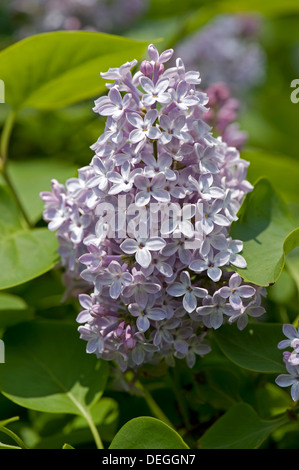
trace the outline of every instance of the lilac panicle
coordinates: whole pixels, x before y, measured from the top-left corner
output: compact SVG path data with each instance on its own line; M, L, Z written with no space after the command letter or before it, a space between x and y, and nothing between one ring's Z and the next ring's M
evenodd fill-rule
M94 112L107 118L104 132L92 147L95 154L89 165L79 170L78 178L69 179L64 186L52 180L52 191L40 193L45 204L44 217L52 231L56 231L60 245L60 253L68 284L68 291L78 295L82 310L78 315L80 337L87 342L87 352L117 363L122 370L135 369L145 363L158 363L163 360L173 366L175 358L185 359L189 367L193 367L197 358L210 352L207 335L208 329L217 329L225 322L231 323L236 320L238 329L243 329L248 321L248 316L259 317L265 312L261 304L261 291L256 286L244 285L234 267L246 268L246 261L242 255L243 242L229 237L230 224L237 219L237 213L244 197L252 188L246 177L248 162L241 159L238 150L212 134L212 129L203 119L209 111L208 95L199 89L201 75L194 71L186 71L182 59L177 59L175 67L165 68L174 51L168 50L160 53L152 43L148 49L149 59L142 62L139 70L135 70L138 61L126 62L122 67L110 69L102 75L107 81L108 94L95 101Z

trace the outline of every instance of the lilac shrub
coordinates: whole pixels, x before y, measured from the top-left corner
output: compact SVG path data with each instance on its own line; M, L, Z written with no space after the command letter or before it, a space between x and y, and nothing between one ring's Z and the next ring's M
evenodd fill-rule
M234 94L239 95L250 90L254 87L259 85L264 81L265 75L265 66L266 60L265 53L259 42L262 20L260 16L252 14L236 14L234 15L224 14L216 17L210 22L198 31L183 40L178 46L176 52L179 57L184 57L184 61L187 67L199 69L201 72L203 87L206 88L212 84L220 81L225 83Z
M12 17L19 21L23 19L23 24L19 29L18 34L22 37L40 32L62 30L86 30L106 32L110 32L118 30L124 25L129 26L146 11L148 4L147 0L66 0L62 1L58 0L12 0L9 7Z
M179 58L173 67L165 68L165 63L171 59L174 50L167 50L160 54L152 43L148 48L149 60L143 60L138 71L132 72L137 64L135 60L101 74L107 82L108 94L95 101L94 112L107 118L104 132L92 147L94 154L90 164L80 169L77 178L71 178L63 186L53 179L52 191L40 193L45 205L44 216L50 230L57 232L62 265L65 269L68 292L78 296L82 309L77 318L80 337L87 342L87 353L95 353L99 358L115 361L123 371L129 368L135 369L145 363L157 364L164 359L168 365L174 365L174 358L185 359L189 367L193 367L197 356L203 356L210 351L207 334L210 329L219 329L224 322L235 323L240 330L246 327L249 317L260 317L265 311L261 304L261 295L265 292L255 285L245 285L235 268L246 268L246 261L242 255L243 241L232 239L229 234L230 224L237 219L237 213L244 196L253 189L246 177L248 162L241 159L238 150L212 134L212 128L203 120L208 110L208 95L198 88L201 82L199 72L185 70L184 62Z

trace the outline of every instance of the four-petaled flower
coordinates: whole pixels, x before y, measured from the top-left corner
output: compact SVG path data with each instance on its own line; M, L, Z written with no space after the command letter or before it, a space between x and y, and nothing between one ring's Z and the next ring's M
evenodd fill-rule
M229 282L229 286L222 287L219 291L220 295L224 298L229 298L229 301L232 307L236 310L240 309L242 305L242 298L248 298L253 297L256 291L254 287L247 285L241 285L243 279L236 273L231 275Z
M180 275L180 282L175 282L171 285L166 288L166 292L171 295L175 297L179 297L183 296L183 306L186 310L189 313L193 312L197 306L197 298L203 298L208 295L208 290L198 287L193 287L190 279L190 275L187 271L183 271Z
M164 247L166 243L164 239L158 237L150 239L126 239L121 243L120 247L124 253L131 255L135 254L135 260L139 263L141 267L146 268L151 264L152 258L151 251L160 251Z

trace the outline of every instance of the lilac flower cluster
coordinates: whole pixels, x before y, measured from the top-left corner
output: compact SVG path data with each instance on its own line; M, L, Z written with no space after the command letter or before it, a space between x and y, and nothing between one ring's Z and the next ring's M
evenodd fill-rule
M230 146L235 147L239 150L242 149L248 138L248 134L244 131L240 130L239 124L236 120L238 116L240 105L239 100L231 95L231 93L227 85L223 82L218 82L210 85L205 91L207 93L209 100L209 111L203 116L203 120L209 124L213 128L214 132L221 136L223 141L227 143Z
M221 81L226 83L234 94L238 95L244 91L247 91L263 82L265 75L265 64L266 60L265 53L259 42L259 38L261 30L261 18L256 15L250 14L238 14L232 15L224 14L216 17L209 23L194 34L184 39L177 47L177 53L179 57L184 57L184 61L187 67L200 69L204 88L214 83Z
M182 59L177 59L175 66L166 69L164 64L172 58L173 50L167 50L160 54L152 43L148 48L149 60L144 60L136 72L131 71L138 64L135 60L101 74L107 81L108 94L95 101L94 112L107 118L104 132L91 148L95 153L89 165L80 169L77 178L71 178L63 186L53 179L52 191L40 193L45 205L44 216L50 230L56 231L60 246L59 252L70 284L69 289L76 289L82 309L77 318L81 338L87 341L87 351L107 360L113 360L124 370L138 367L144 363L157 363L164 359L169 365L174 365L174 358L185 359L189 367L193 367L197 357L211 351L206 336L209 329L218 329L225 321L236 322L239 329L245 328L249 316L258 317L265 313L261 303L262 290L256 286L243 284L241 277L234 271L234 267L245 268L247 263L241 254L243 247L242 241L230 238L229 231L245 194L253 189L246 179L248 163L240 158L238 150L212 135L210 126L202 119L208 111L208 96L197 88L201 81L198 71L186 71Z
M40 32L60 30L88 30L106 32L111 32L123 29L123 25L129 26L146 11L148 4L147 0L64 0L63 2L59 0L12 0L9 6L13 19L14 17L20 22L23 18L23 24L19 29L18 33L22 37Z
M283 324L283 332L287 339L283 340L278 343L278 348L281 349L292 348L292 351L283 351L283 360L285 364L288 374L283 374L279 375L276 379L277 384L282 387L286 387L291 386L291 396L294 401L299 401L299 326L297 330L292 324Z

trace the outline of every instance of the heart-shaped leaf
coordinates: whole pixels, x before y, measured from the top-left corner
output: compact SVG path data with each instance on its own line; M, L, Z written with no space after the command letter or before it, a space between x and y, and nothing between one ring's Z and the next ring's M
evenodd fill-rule
M277 347L278 342L282 339L282 325L278 324L262 323L250 323L245 330L239 331L236 325L224 325L216 331L213 332L213 336L225 355L236 364L247 369L259 372L268 373L281 373L285 372L285 368L282 359L281 351Z
M0 280L0 289L7 289L35 278L43 274L52 268L58 261L58 243L55 235L46 228L40 228L30 229L24 226L18 209L7 187L0 185L0 257L1 261Z
M32 107L40 109L53 109L66 106L97 95L105 90L105 83L100 76L100 72L104 72L111 67L117 67L128 61L141 58L145 50L147 43L126 38L96 32L78 31L58 31L60 32L45 33L29 37L11 46L0 52L0 76L5 84L5 97L6 103L16 110L26 107Z
M188 447L179 435L171 428L160 420L149 417L139 417L131 420L125 424L115 436L110 446L110 449L188 449Z
M231 229L231 236L235 239L239 239L243 241L243 255L247 262L247 269L235 269L244 280L262 286L267 286L273 284L277 280L281 273L284 266L285 259L285 255L299 244L299 229L296 229L297 224L290 214L286 205L280 198L268 180L262 179L256 183L253 191L247 195L238 214L239 220L233 223Z
M94 356L87 355L75 327L60 321L35 321L13 327L8 329L3 338L5 346L6 362L1 365L0 390L8 398L19 405L36 410L57 413L70 413L86 417L90 416L90 408L101 396L105 387L108 371L107 363L98 359Z
M264 420L259 417L253 408L246 404L237 404L229 410L211 426L199 441L199 448L204 449L255 449L259 447L271 433L287 422L286 416L271 420Z
M50 185L51 179L55 178L62 184L69 178L77 175L76 166L69 162L60 161L53 159L39 159L29 160L17 161L19 162L11 161L8 165L8 172L18 195L21 200L29 220L33 225L39 221L42 215L44 205L38 194L42 191L51 190Z

